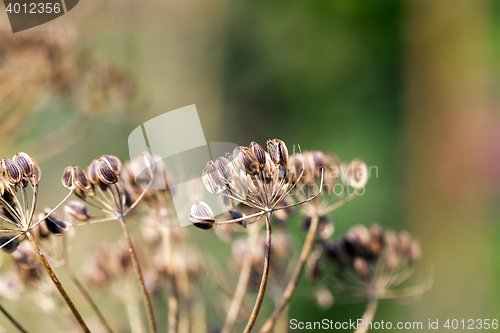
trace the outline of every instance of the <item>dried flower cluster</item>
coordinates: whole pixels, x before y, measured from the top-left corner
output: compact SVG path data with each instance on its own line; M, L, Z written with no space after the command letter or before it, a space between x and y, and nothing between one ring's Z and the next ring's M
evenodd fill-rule
M339 281L336 287L349 292L351 296L360 298L375 299L393 298L397 291L391 290L406 280L411 274L415 266L420 261L421 253L419 242L411 238L409 233L405 231L397 233L393 231L384 231L378 224L373 224L369 229L361 225L353 226L343 238L334 242L325 242L325 256L335 268L335 274Z
M368 299L371 305L364 316L374 313L373 302L383 299L410 297L422 294L430 284L404 289L394 288L411 276L420 258L420 246L407 232L384 231L380 226L353 226L341 240L331 241L335 226L329 213L363 193L368 177L368 167L359 159L342 163L334 154L311 151L289 155L284 141L274 139L267 142L267 151L254 141L247 147L240 147L213 162L209 161L202 173L203 183L210 195L216 195L238 207L227 212L228 220L218 221L209 205L204 202L200 189L193 185L183 194L198 201L193 204L189 217L194 226L203 230L214 230L221 240L232 244L226 269L206 252L196 247L189 235L197 228L180 228L174 202L177 194L171 191L166 180L172 179L159 157L145 153L133 160L122 163L117 156L105 155L92 161L86 169L71 165L63 171L61 181L69 194L53 208L37 209L41 171L37 163L23 152L1 161L0 198L0 217L2 221L0 247L11 256L12 270L0 275L0 295L19 301L32 300L48 315L63 313L69 308L80 329L86 332L109 332L125 329L126 323L109 319L100 302L94 301L94 289L123 303L131 332L144 332L146 327L141 308L144 303L150 332L156 332L159 327L168 327L169 332L207 332L212 326L224 333L235 331L241 321L247 321L244 331L249 333L255 325L265 296L275 302L275 310L263 324L260 332L270 332L286 308L304 271L309 282L320 286L314 293L323 308L330 306L334 299L325 286L354 297ZM71 269L69 261L76 228L106 221L118 221L123 229L123 240L101 244L89 254L82 274ZM61 267L94 312L95 319L83 318L51 267ZM300 225L307 234L301 250L297 252L289 226L290 217L295 214L302 216ZM152 305L164 301L169 315L155 317ZM22 333L27 330L0 305L0 309ZM129 220L138 221L137 232L129 231ZM257 293L255 303L247 303L246 294ZM75 324L64 324L64 331L75 331ZM215 279L205 279L207 273ZM334 268L330 275L328 264Z

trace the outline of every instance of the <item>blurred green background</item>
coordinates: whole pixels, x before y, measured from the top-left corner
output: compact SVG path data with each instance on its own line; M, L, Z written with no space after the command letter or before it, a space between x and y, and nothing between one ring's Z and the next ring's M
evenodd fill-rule
M128 71L136 82L138 105L124 113L112 115L97 123L88 136L63 154L42 163L42 190L55 194L53 198L44 197L44 204L55 204L65 193L59 181L63 168L72 164L83 166L102 154L113 154L128 159L127 138L131 130L155 116L191 104L196 104L208 142L227 141L247 145L253 140L263 144L267 138L281 138L289 145L300 144L303 149L332 150L344 160L361 157L370 165L378 167L378 178L370 179L365 194L334 213L336 231L333 238L340 237L352 224L377 222L386 227L408 230L422 242L423 262L415 277L415 283L423 278L429 265L435 265L434 287L417 303L405 305L383 301L375 321L419 321L455 319L500 319L500 222L498 204L500 192L500 125L498 91L500 84L500 3L493 1L465 0L453 1L418 0L412 1L231 1L100 1L82 0L76 8L58 21L76 25L85 46L92 50L94 57L110 60ZM328 311L318 310L312 296L312 287L303 281L291 303L289 317L302 321L329 319L343 321L360 317L366 304L336 304ZM79 230L74 265L76 269L85 248L105 238L116 239L120 234L119 225L102 225ZM226 257L230 247L213 237L201 244L222 258ZM65 109L38 119L38 130L52 127L66 115ZM25 34L50 32L50 23ZM296 234L303 239L305 235L294 226ZM263 311L269 312L272 306L268 303Z

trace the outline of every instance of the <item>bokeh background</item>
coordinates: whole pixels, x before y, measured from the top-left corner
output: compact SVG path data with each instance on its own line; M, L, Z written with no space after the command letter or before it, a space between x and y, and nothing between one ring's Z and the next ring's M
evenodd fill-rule
M434 286L420 301L410 304L383 302L374 320L394 321L419 321L457 319L500 319L500 99L500 3L491 0L337 1L256 1L242 0L230 1L82 0L76 8L58 20L19 34L52 34L55 24L72 25L79 36L77 47L88 50L91 58L112 63L129 73L136 87L133 104L122 110L94 118L89 130L69 148L45 158L32 151L26 152L42 160L42 178L43 204L53 205L66 194L59 181L62 170L69 165L86 165L101 154L112 154L128 159L127 138L132 129L155 116L191 104L196 104L208 142L225 141L248 145L252 140L263 144L267 138L281 138L288 144L300 144L303 149L332 150L345 160L361 156L369 165L378 167L378 178L370 179L365 194L334 213L336 231L333 238L340 237L352 224L377 222L386 227L408 230L422 242L423 260L414 282L422 280L429 266L435 266ZM328 311L316 308L311 286L302 281L290 306L289 317L303 322L327 318L342 321L361 317L365 304L336 304ZM27 119L25 124L33 128L23 140L36 140L60 125L75 112L73 108L49 101L37 116ZM78 270L87 249L105 239L117 239L121 233L119 225L108 224L79 229L72 265ZM230 248L215 237L203 237L195 230L192 238L218 258L226 258ZM47 333L56 327L51 319L36 313L30 316L27 327L45 327ZM6 301L14 313L26 316L25 306ZM0 143L5 154L14 155L16 146ZM292 219L291 227L298 240L305 237ZM10 332L13 328L0 316L0 323ZM263 311L268 314L273 306L268 302ZM117 304L115 315L124 315ZM3 8L0 17L6 19Z

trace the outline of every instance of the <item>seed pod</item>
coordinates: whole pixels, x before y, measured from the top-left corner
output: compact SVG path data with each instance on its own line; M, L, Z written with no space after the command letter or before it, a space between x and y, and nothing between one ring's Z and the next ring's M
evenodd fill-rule
M63 173L61 181L62 181L63 186L70 190L72 190L75 188L73 179L74 177L73 171L73 167L66 167Z
M114 184L118 182L120 172L117 172L117 170L121 170L121 162L119 165L119 169L116 163L117 159L111 159L104 156L98 159L97 166L97 173L99 180L105 184Z
M383 229L378 224L374 224L372 225L371 225L369 230L370 234L370 249L373 255L377 255L382 249L384 245Z
M352 160L349 165L347 169L347 175L348 185L349 185L357 189L363 188L366 184L368 180L368 168L366 164L363 160L357 158Z
M207 190L208 191L213 194L219 195L222 191L221 182L217 168L216 168L214 163L210 160L211 161L208 161L206 166L203 171L202 175L202 179L205 186Z
M13 161L9 159L3 158L1 162L1 165L5 182L10 186L14 186L18 185L21 181L23 176L21 169L18 164Z
M52 211L51 215L47 216L46 215L51 212L51 208L44 208L42 212L42 213L39 214L39 219L45 218L44 222L46 226L48 231L53 235L62 235L63 231L67 230L67 226L65 222L61 219L59 217L57 213Z
M41 177L41 170L36 160L32 159L33 167L33 175L31 179L29 180L33 183L31 184L34 185L40 181Z
M264 176L268 179L271 177L276 166L272 160L270 156L267 152L265 152L266 162L264 166L263 171Z
M249 147L254 153L257 159L259 165L259 169L262 169L266 163L266 158L264 149L257 143L256 142L252 142Z
M34 169L34 164L32 160L29 156L28 154L21 152L22 153L17 153L13 156L12 160L19 165L20 168L22 172L25 177L30 177L33 175Z
M207 230L212 228L214 224L215 220L214 215L211 209L205 202L201 201L197 201L191 208L191 212L188 217L190 220L196 227Z
M246 215L242 212L236 209L233 209L229 211L229 212L231 219L239 219L245 217ZM236 222L245 228L247 227L247 220L245 219L238 222Z
M86 175L83 170L78 167L73 167L73 181L75 186L79 189L86 194L90 195L93 194L93 188Z
M325 172L329 165L328 161L324 153L320 151L313 151L312 150L311 155L314 165L315 174L316 178L321 176L321 172L322 168Z
M226 160L229 162L229 166L231 170L231 171L234 175L239 176L240 174L240 169L232 153L226 153L225 156Z
M421 248L420 244L418 240L413 240L410 247L409 251L409 255L410 263L413 265L419 262L421 258Z
M230 181L232 177L231 166L230 168L229 161L222 157L218 157L215 163L215 165L217 169L221 179L226 183Z
M98 176L97 170L98 160L96 159L94 159L90 164L87 169L87 173L88 179L93 185L99 185L101 182Z
M289 161L289 162L291 166L290 172L291 170L291 177L293 182L297 181L303 170L304 170L304 172L301 176L305 176L305 165L304 161L303 154L299 154L295 153L295 154L291 155Z
M331 241L326 241L324 244L325 257L339 268L343 266L347 260L346 254L344 251L343 247Z
M16 236L3 236L1 237L0 238L0 246L2 246L2 250L7 253L13 253L17 248L19 244L20 243L19 238L17 238L13 240L11 239Z
M369 281L371 277L370 268L368 262L364 259L360 257L356 257L353 262L353 266L357 274L363 278L364 280Z
M288 152L287 148L285 144L282 140L276 139L272 139L274 140L268 140L267 145L268 151L273 161L276 165L279 165L287 167L288 165Z
M84 204L79 201L69 201L64 207L64 212L79 221L85 222L89 220L91 216L90 210Z
M119 158L113 155L103 155L100 159L104 160L108 163L110 168L114 173L118 175L121 173L122 165L122 164ZM145 162L147 161L150 165L151 162L146 159L143 159L144 163Z
M236 158L239 163L241 168L248 174L251 175L255 175L259 170L259 163L253 151L249 148L243 147L239 147L239 152Z

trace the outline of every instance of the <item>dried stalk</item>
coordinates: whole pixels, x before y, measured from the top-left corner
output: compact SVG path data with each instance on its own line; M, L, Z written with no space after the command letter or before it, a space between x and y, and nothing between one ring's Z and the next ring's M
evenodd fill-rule
M281 314L288 304L297 286L303 270L304 266L311 251L312 246L314 242L319 222L319 217L316 216L311 217L311 221L307 235L299 259L292 276L276 308L270 318L264 324L260 331L262 333L267 333L271 331Z
M147 291L139 262L137 256L126 222L125 217L121 216L119 220L123 229L124 235L128 246L132 261L135 272L138 278L146 308L148 319L149 324L151 333L157 333L156 328L152 306L151 302L150 297Z
M372 321L377 310L378 302L376 299L370 299L368 303L367 307L362 317L362 318L364 325L361 325L363 326L357 328L354 333L365 333L368 331L367 324L368 322L372 322Z
M90 333L90 331L74 304L68 295L46 259L42 251L41 251L32 234L28 231L26 234L32 245L40 260L49 274L54 284L70 309L76 319L84 332Z
M266 242L265 249L264 268L262 278L260 285L258 294L255 305L246 327L243 333L249 333L254 325L263 301L269 273L269 269L271 248L271 213L266 213Z

